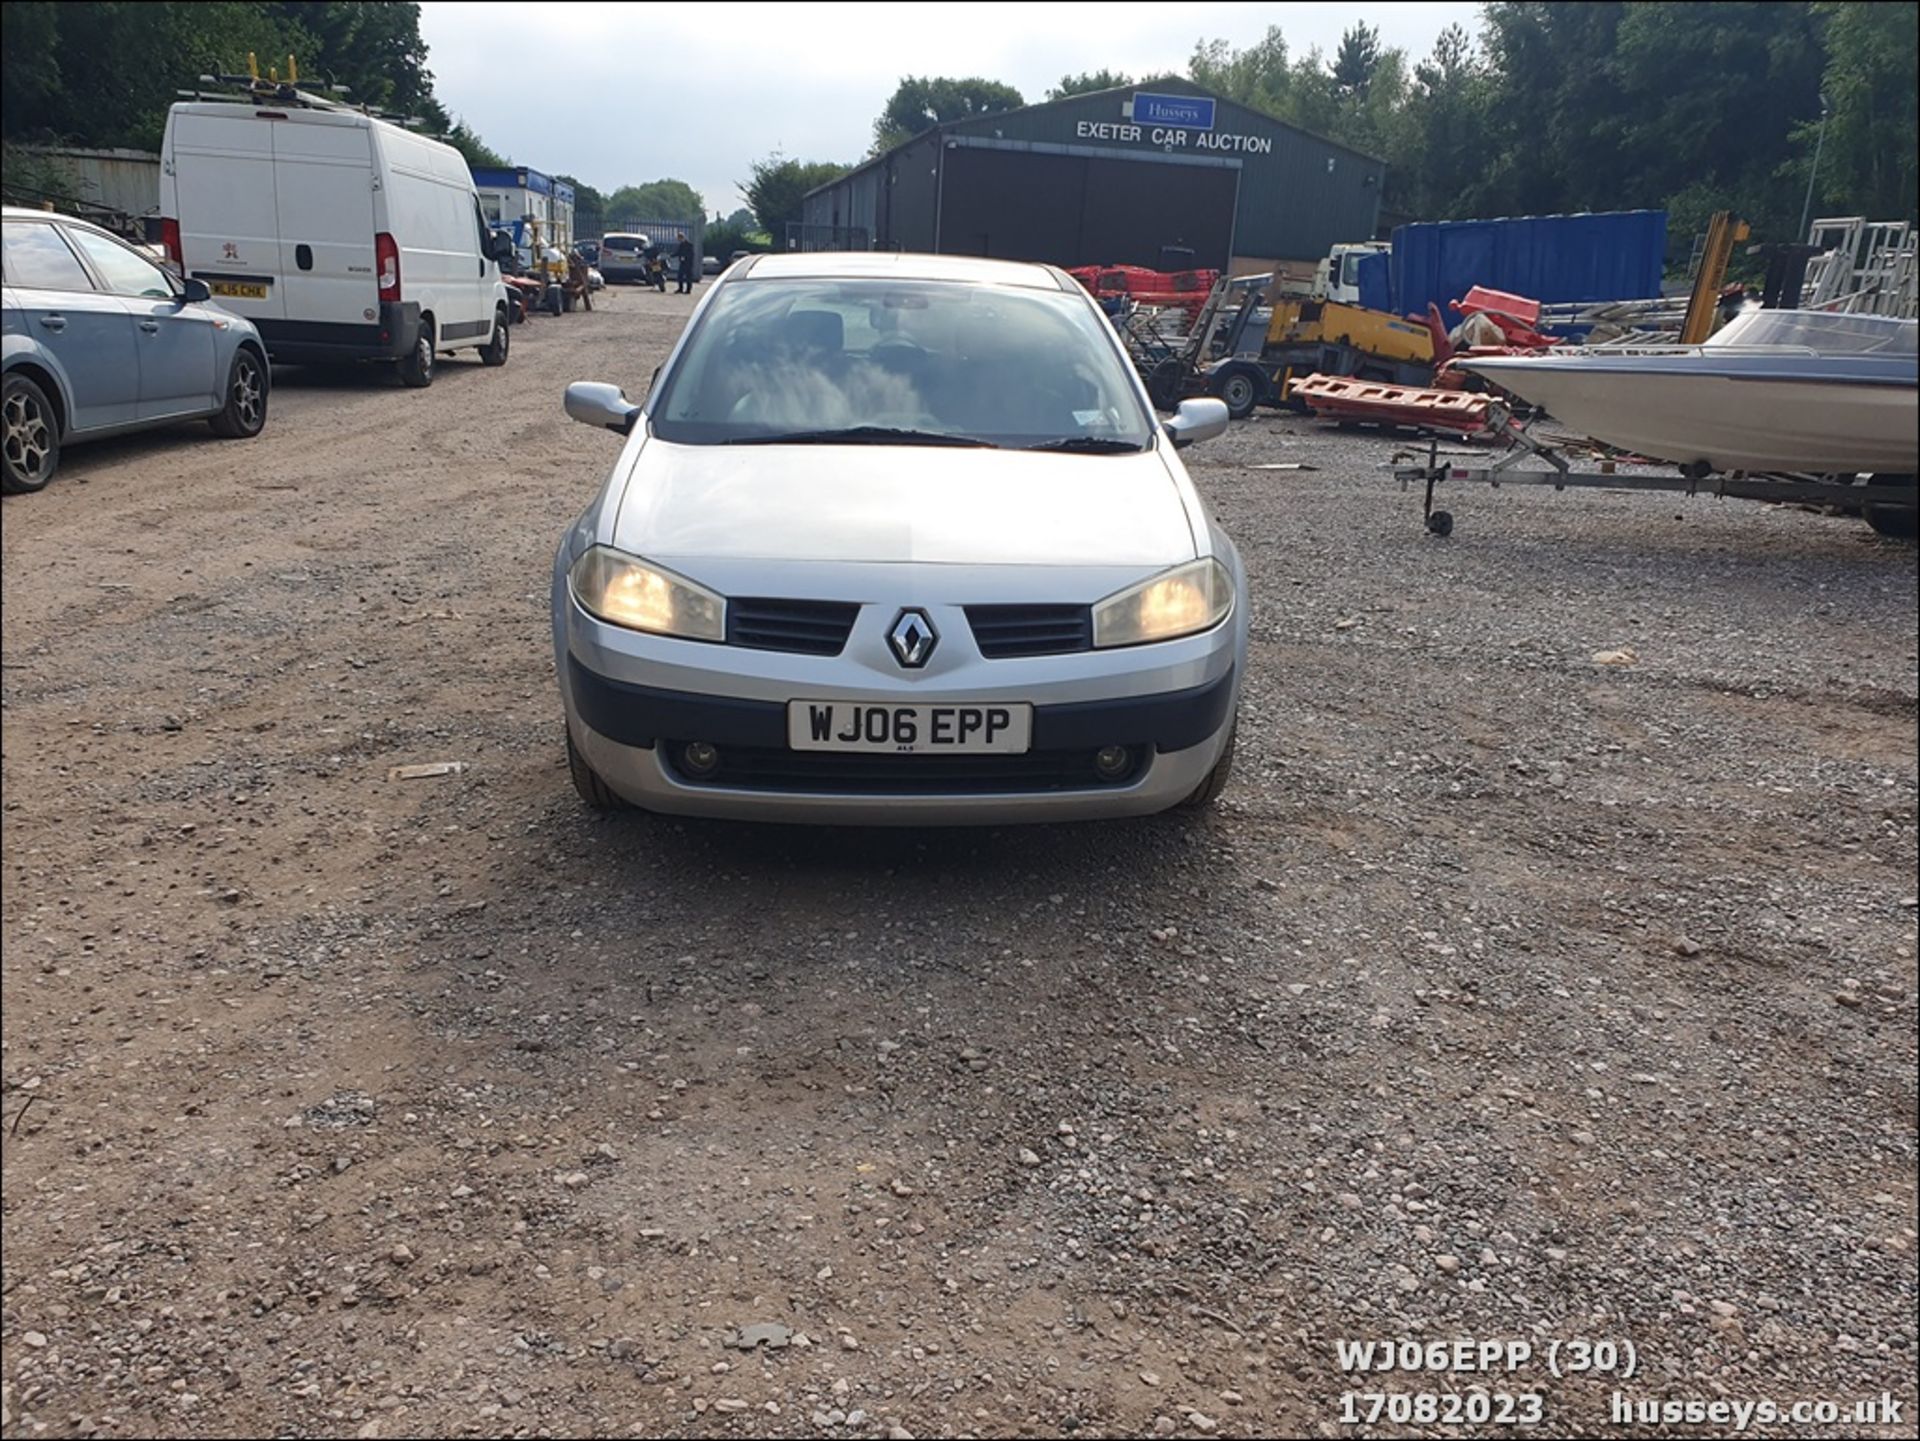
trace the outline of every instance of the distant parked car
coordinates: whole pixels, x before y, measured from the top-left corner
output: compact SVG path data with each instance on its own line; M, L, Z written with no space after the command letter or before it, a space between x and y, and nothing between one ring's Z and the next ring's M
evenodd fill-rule
M7 206L0 214L0 312L4 374L4 465L0 485L8 494L38 491L54 477L63 445L187 419L206 418L220 437L248 438L258 434L266 422L270 380L265 348L254 324L209 302L209 286L199 279L180 279L104 229L67 216Z
M701 265L702 274L707 276L718 275L725 267L725 263L718 256L713 254L703 253Z
M645 235L626 233L611 233L602 237L596 264L609 284L646 282L647 252L653 242Z
M575 247L590 266L597 266L600 258L600 242L592 240L577 242Z

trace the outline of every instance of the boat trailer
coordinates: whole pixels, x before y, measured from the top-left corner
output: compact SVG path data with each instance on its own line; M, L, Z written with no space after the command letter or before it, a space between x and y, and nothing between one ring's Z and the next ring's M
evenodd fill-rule
M1599 470L1577 470L1567 443L1536 437L1496 400L1487 415L1490 425L1503 431L1510 450L1491 465L1463 466L1440 460L1437 440L1429 440L1425 465L1396 465L1393 473L1404 492L1412 483L1424 486L1424 521L1427 531L1442 538L1453 533L1454 519L1450 511L1435 508L1436 487L1445 482L1485 483L1495 489L1508 485L1547 485L1559 490L1575 487L1632 491L1668 492L1776 502L1829 505L1860 514L1881 534L1911 538L1915 533L1917 492L1910 480L1859 482L1850 477L1712 471L1702 462L1677 468L1677 474L1622 473L1618 466L1651 467L1656 463L1627 457L1599 459ZM1402 451L1394 457L1397 462L1419 453Z

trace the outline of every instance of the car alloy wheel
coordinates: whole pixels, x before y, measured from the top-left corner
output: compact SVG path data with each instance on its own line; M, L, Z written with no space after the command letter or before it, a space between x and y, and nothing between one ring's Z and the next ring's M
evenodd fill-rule
M50 421L40 397L23 387L6 395L4 403L4 449L6 464L16 480L26 485L36 486L44 482L54 450Z
M257 432L264 421L264 387L259 364L244 353L236 361L233 372L232 401L236 418L248 433Z

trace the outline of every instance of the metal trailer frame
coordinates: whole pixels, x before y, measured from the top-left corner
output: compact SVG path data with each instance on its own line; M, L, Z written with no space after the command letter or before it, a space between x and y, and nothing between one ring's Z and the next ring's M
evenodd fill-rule
M1864 514L1872 506L1907 512L1909 530L1919 495L1913 485L1862 483L1846 477L1711 471L1703 463L1676 468L1677 474L1622 474L1606 467L1622 463L1603 459L1601 471L1575 470L1563 447L1530 435L1530 423L1516 425L1510 410L1496 402L1492 420L1506 433L1511 449L1491 466L1465 467L1439 461L1437 440L1429 440L1426 465L1396 466L1393 472L1403 492L1412 484L1424 485L1424 525L1430 533L1445 538L1455 529L1452 513L1434 508L1435 490L1443 482L1485 483L1496 490L1504 485L1548 485L1559 491L1572 487L1712 495L1716 497L1834 505ZM1544 462L1548 469L1522 468L1529 459Z

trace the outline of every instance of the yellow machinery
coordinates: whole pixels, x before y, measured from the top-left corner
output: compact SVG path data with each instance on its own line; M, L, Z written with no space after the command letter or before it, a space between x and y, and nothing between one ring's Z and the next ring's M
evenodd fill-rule
M1243 418L1259 405L1288 405L1292 379L1314 374L1356 377L1402 385L1424 386L1431 381L1435 363L1432 336L1426 327L1387 313L1341 302L1281 296L1274 301L1271 321L1259 354L1231 356L1200 372L1208 392L1224 400L1234 418Z
M1749 237L1749 226L1745 221L1736 219L1727 211L1719 211L1712 216L1679 339L1680 344L1696 345L1705 341L1712 330L1721 287L1736 243Z
M1340 302L1282 298L1275 303L1264 347L1270 349L1300 345L1326 345L1348 347L1363 361L1361 367L1350 373L1360 373L1368 361L1393 365L1409 363L1431 367L1434 363L1432 337L1425 326L1417 325L1390 314Z

